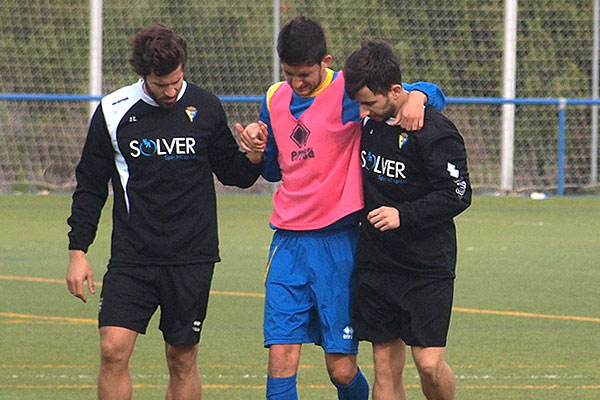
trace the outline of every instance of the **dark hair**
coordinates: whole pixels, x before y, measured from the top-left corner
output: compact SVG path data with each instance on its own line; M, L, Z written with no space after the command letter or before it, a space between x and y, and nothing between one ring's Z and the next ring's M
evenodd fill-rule
M175 70L180 65L184 66L187 62L187 43L185 39L177 34L170 28L161 24L154 24L143 29L130 41L132 48L132 53L129 62L135 72L140 76L145 77L153 73L158 76L163 76L168 74Z
M305 16L298 16L284 25L278 36L277 45L278 54L281 61L287 64L296 66L301 65L310 65L319 64L327 53L327 48L325 36L323 29L316 21Z
M394 84L401 84L402 78L400 63L391 46L385 42L381 41L369 41L362 43L361 47L348 56L343 70L345 81L345 88L349 97L353 98L359 90L366 86L375 94L386 94Z

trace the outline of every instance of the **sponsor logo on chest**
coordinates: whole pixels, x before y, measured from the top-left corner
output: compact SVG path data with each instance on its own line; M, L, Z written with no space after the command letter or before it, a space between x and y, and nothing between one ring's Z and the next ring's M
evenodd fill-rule
M367 170L386 178L393 179L406 179L405 173L406 166L402 161L392 160L365 150L362 150L360 159L361 163L361 167Z
M310 131L302 122L298 122L296 126L292 131L290 138L298 147L300 149L291 151L290 157L292 162L304 160L315 157L314 151L312 147L307 146L308 139L310 135Z
M161 138L151 139L145 138L141 139L133 139L129 142L130 156L134 158L143 157L150 157L154 156L163 157L167 159L182 158L195 158L195 150L196 140L192 137L174 137L172 138Z

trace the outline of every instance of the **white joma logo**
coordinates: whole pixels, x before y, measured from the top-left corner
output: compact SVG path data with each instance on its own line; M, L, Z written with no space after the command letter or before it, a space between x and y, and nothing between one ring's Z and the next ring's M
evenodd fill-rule
M195 332L200 332L200 328L202 323L201 321L194 321L193 324L192 330Z
M454 164L453 164L449 162L447 164L447 171L449 172L450 176L454 178L458 178L460 174L459 171Z
M349 340L353 339L354 329L350 326L345 326L343 330L343 336L342 334L343 339L348 340Z

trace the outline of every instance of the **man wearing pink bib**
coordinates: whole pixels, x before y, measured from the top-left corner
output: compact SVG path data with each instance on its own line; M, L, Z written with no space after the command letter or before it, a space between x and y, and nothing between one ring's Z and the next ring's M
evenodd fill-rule
M345 93L343 72L330 69L331 56L327 52L324 32L318 23L308 17L297 17L285 25L279 34L277 49L282 63L285 80L271 86L265 96L260 113L260 123L250 125L244 129L238 125L243 150L256 150L259 142L268 136L264 153L263 178L273 182L282 181L273 198L274 209L270 219L271 227L275 230L267 264L264 321L264 345L269 348L269 359L266 397L270 400L298 400L296 379L302 343L315 343L323 348L328 372L341 400L367 400L369 395L369 385L357 364L358 344L351 321L350 292L358 230L359 212L363 207L361 174L359 158L361 123L358 104ZM424 82L406 86L410 104L397 119L402 126L410 130L419 129L423 124L424 103L443 109L445 102L444 95L436 85Z

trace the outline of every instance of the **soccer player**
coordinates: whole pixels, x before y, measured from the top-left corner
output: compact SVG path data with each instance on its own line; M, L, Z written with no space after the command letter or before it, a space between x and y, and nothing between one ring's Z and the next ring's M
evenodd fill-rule
M471 194L464 141L452 122L432 107L426 107L423 127L417 132L408 132L400 126L391 126L387 122L408 105L409 95L401 84L401 71L398 58L387 43L370 41L349 56L344 67L346 93L360 104L360 114L364 119L360 151L365 207L362 215L353 282L352 319L358 339L372 342L375 378L373 400L406 399L402 377L406 354L406 345L411 346L412 355L419 373L423 392L427 398L441 400L454 399L455 389L453 372L444 359L444 355L452 305L456 258L456 233L453 218L470 206Z
M165 26L158 24L144 29L133 38L130 64L141 79L104 97L93 116L76 173L77 186L73 196L69 238L70 260L66 277L68 291L86 303L85 285L94 294L93 274L86 253L95 236L100 215L108 194L108 181L112 181L114 196L111 256L103 282L99 314L99 328L101 349L98 388L98 399L131 399L132 384L129 372L129 362L138 333L144 334L151 317L159 305L161 309L160 327L165 343L166 359L170 376L167 392L167 399L200 399L202 392L201 380L197 370L198 343L205 317L214 264L219 261L214 173L223 184L249 188L256 180L262 169L260 152L245 154L241 152L229 129L222 105L216 96L184 80L187 52L186 40Z
M315 343L323 348L328 372L341 400L367 399L369 394L368 382L357 365L358 342L355 337L350 314L350 292L355 247L358 236L358 213L363 207L360 176L359 149L361 126L358 103L348 97L344 89L344 73L329 68L332 57L328 54L324 32L315 20L301 16L287 23L279 33L277 47L282 64L285 81L273 85L265 95L260 114L260 123L245 127L236 126L241 136L242 149L252 149L254 135L268 135L264 159L264 176L268 181L282 181L273 198L274 210L269 222L275 230L270 250L266 274L266 295L264 317L264 345L269 348L267 400L297 400L297 375L302 343ZM444 95L434 84L422 83L407 87L411 92L409 101L398 117L400 124L410 129L418 129L422 123L425 102L444 108Z

